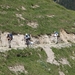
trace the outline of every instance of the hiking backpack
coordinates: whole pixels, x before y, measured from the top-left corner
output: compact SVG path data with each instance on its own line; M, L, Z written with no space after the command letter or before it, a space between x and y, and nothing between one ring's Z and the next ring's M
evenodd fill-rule
M12 34L8 34L7 37L7 38L12 40L13 39L13 35Z

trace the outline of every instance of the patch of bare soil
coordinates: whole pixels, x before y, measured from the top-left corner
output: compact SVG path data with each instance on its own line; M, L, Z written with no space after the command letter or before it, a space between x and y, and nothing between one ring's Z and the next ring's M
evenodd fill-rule
M25 20L25 18L21 15L23 14L16 14L16 17L21 18L19 19Z
M46 52L48 59L47 57L47 62L51 63L52 64L59 65L59 64L55 59L54 53L50 47L48 46L50 45L45 45L47 46L43 45L41 46L45 51Z
M47 17L53 18L55 15L47 15Z
M59 71L59 75L66 75L61 71Z
M38 5L33 5L30 7L35 8L41 7Z
M38 24L37 22L30 22L28 23L27 24L27 25L33 28L37 28Z
M22 5L22 10L26 10L27 9L23 6Z
M65 63L65 65L69 65L71 68L71 66L66 58L61 58L59 61L60 63L64 65Z
M63 41L67 43L67 42L71 42L75 43L75 35L74 34L70 34L66 33L62 28L60 32L60 37Z
M27 74L28 73L25 69L23 65L18 65L16 66L8 67L10 71L12 71L16 73L16 75L18 75L18 71L19 72Z

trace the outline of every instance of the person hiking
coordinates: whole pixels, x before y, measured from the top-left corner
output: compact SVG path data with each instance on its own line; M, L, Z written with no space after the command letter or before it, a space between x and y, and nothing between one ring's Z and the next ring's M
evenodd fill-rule
M13 38L13 37L12 33L8 33L10 34L7 34L8 44L9 44L9 48L11 48L11 41Z
M0 30L0 46L2 46L2 41L1 36L2 32Z
M58 41L58 32L54 31L54 41L57 45Z
M0 43L1 41L1 34L2 32L0 30Z
M27 47L29 47L31 39L30 34L28 34L26 33L24 37Z

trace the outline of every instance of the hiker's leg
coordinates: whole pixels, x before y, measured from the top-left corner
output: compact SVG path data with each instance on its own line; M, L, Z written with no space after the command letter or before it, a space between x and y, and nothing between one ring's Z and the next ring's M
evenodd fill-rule
M29 39L28 43L30 49L31 46L31 41Z
M0 35L0 46L2 46L2 42L1 37Z
M27 46L29 49L30 45L30 40L27 40Z
M11 48L11 40L8 40L9 48Z
M55 38L55 42L57 45L58 40L57 39L57 35Z
M26 40L26 44L28 48L28 40Z

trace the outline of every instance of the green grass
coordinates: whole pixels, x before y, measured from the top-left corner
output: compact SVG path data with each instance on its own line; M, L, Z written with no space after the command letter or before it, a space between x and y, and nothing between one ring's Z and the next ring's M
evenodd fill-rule
M74 69L75 68L75 60L74 60L71 58L71 56L75 57L75 46L73 46L69 48L55 49L55 48L53 48L53 51L55 53L56 59L58 62L61 58L66 58L68 61L69 62L70 66L69 65L62 65L62 63L59 68L65 73L65 75L74 75L75 74ZM74 52L74 53L73 53ZM71 67L70 67L71 66Z
M24 65L25 68L28 72L28 74L25 75L53 75L55 74L58 75L58 69L56 68L59 68L55 65L52 65L46 62L47 57L45 53L41 48L33 49L27 49L29 48L22 50L13 50L3 53L1 51L0 56L0 75L7 75L5 74L10 75L16 75L16 74L8 69L8 67L11 67L12 65L12 67L16 65ZM24 75L26 74L19 72L18 75ZM39 55L40 53L41 57Z
M65 29L68 33L69 32L75 33L75 29L73 29L71 28L75 26L74 25L75 19L74 20L75 11L69 10L68 10L65 8L57 4L51 0L32 0L34 1L26 0L15 0L17 1L13 0L14 1L9 0L5 1L7 0L1 0L0 5L0 30L5 31L9 31L10 33L10 31L18 33L23 33L23 34L27 33L27 32L32 34L33 35L48 34L54 33L52 32L55 31L60 31L61 28ZM32 22L30 21L36 22L40 25L37 28L37 29L32 28L28 26L27 25L28 22ZM19 19L21 18L16 17L16 14L22 14L22 15L25 19L26 20ZM36 8L32 8L30 7L35 5L37 5L40 7ZM54 15L54 17L52 18L46 16L49 15ZM25 9L26 7L26 10L22 10L22 5ZM22 24L23 24L23 26L19 26ZM37 16L41 16L40 18ZM7 8L8 6L8 10Z
M16 75L16 74L8 69L8 67L12 67L16 65L24 65L24 66L26 70L27 72L28 70L28 74L25 74L28 75L58 75L58 72L59 68L58 70L59 67L55 65L53 65L49 63L46 62L47 57L44 51L45 50L43 50L40 48L35 49L31 49L25 48L27 49L21 50L17 49L19 50L13 50L3 53L1 51L0 56L0 75L7 75L5 74L10 75ZM18 75L25 75L24 73L19 72ZM39 55L40 53L40 57Z
M41 52L41 49L37 48L39 49L31 49L17 50L12 50L4 53L0 53L0 75L15 75L15 73L10 71L9 71L8 67L10 66L19 65L17 64L22 65L24 65L25 69L29 72L28 73L27 75L45 75L45 71L47 75L49 75L49 74L46 69L47 68L46 65L47 64L46 61L47 56L46 55L44 51L42 50ZM39 55L40 53L41 57L40 59ZM22 73L21 73L17 75L22 75Z
M55 54L56 59L55 57L55 59L58 61L62 58L66 58L68 61L70 65L69 67L69 65L65 65L61 64L58 66L57 66L53 64L47 63L46 61L47 57L44 51L45 50L43 50L40 48L35 49L31 49L27 48L23 50L17 49L19 50L13 50L13 49L10 51L4 53L0 52L0 75L7 75L5 74L10 75L8 74L12 75L16 75L16 74L8 69L8 67L19 65L24 65L25 68L28 72L29 73L25 75L57 75L59 74L59 70L63 71L65 74L66 75L74 75L75 73L74 69L75 71L75 60L72 59L71 56L75 57L75 53L74 55L75 51L75 46L73 45L72 47L59 49L53 48L52 49ZM19 72L18 71L18 75L24 75L26 74Z

